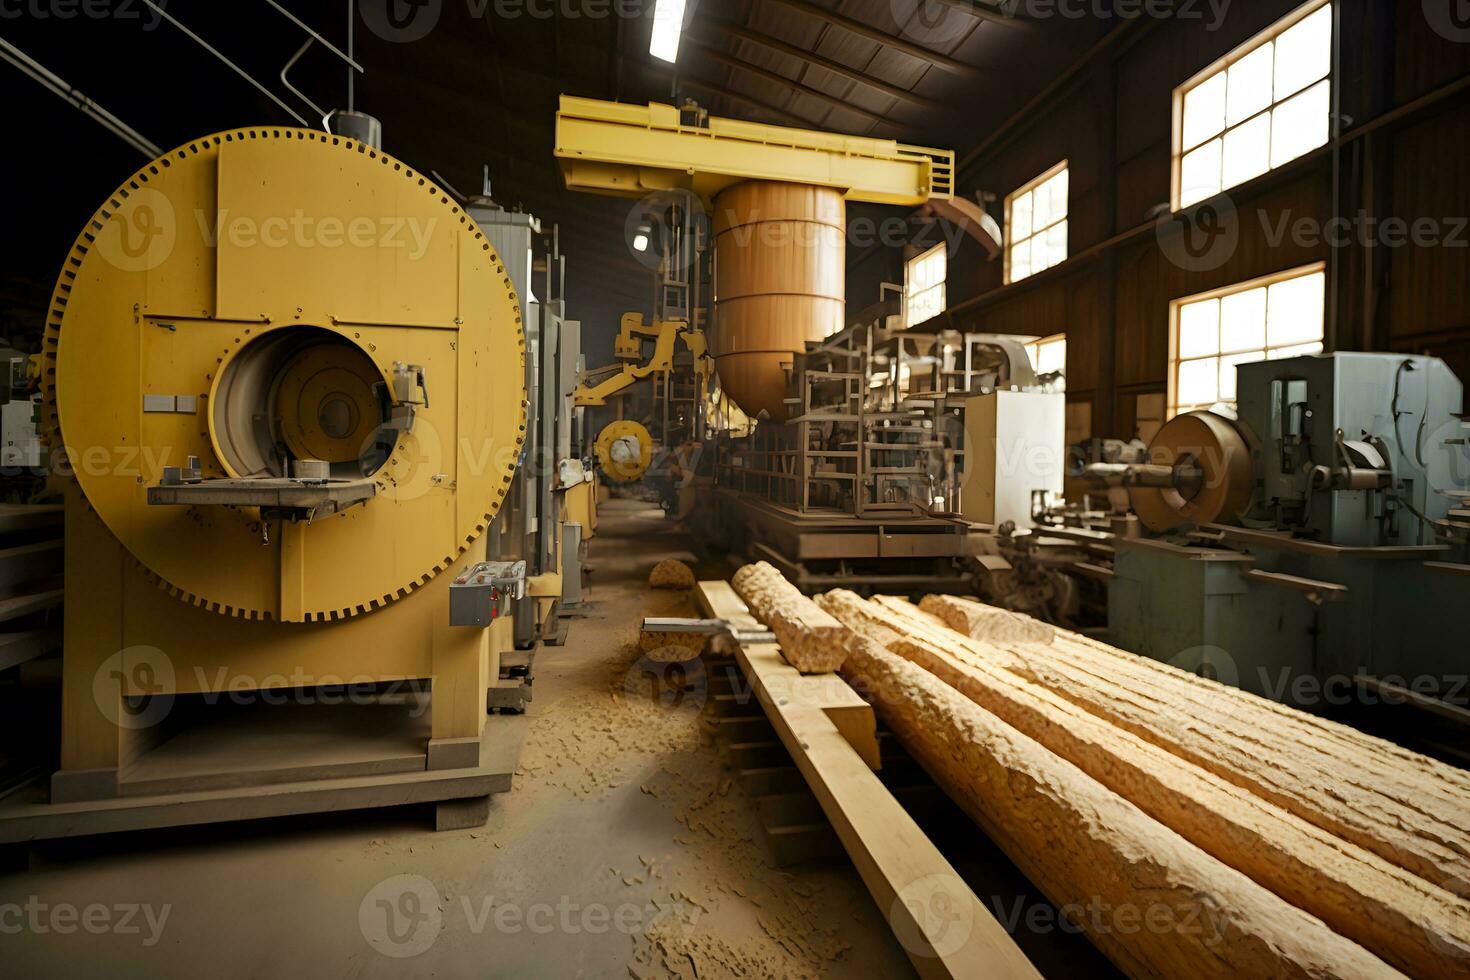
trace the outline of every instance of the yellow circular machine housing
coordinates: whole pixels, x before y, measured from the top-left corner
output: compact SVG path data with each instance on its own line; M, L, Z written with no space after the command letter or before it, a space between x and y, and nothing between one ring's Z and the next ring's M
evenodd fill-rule
M487 528L508 492L525 435L524 338L517 297L503 264L473 221L435 184L385 153L349 139L308 129L240 129L197 140L156 159L118 189L78 238L59 280L46 324L43 410L47 439L66 453L84 498L112 533L159 584L191 603L233 616L296 621L337 620L392 603L444 571ZM249 506L149 506L147 489L192 454L208 479L283 477L289 458L325 459L334 478L375 481L375 495L360 505L289 528ZM407 433L384 425L383 399L405 364L422 369L427 392Z
M1149 530L1162 534L1183 526L1222 522L1233 523L1250 503L1253 478L1250 450L1233 422L1209 411L1193 411L1177 416L1164 424L1149 445L1149 463L1174 468L1176 477L1188 470L1190 479L1178 481L1180 488L1129 487L1130 506Z
M620 483L635 482L643 477L651 464L653 439L651 435L643 424L630 420L615 420L602 429L595 442L595 451L602 470L609 480Z

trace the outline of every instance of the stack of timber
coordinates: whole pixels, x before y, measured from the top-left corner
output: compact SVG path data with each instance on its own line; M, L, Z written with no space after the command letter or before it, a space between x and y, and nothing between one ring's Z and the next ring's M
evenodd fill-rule
M1470 906L1455 887L1470 881L1470 783L1466 774L1362 734L1059 630L1051 641L976 639L966 634L987 617L983 608L939 619L954 601L930 598L922 609L902 600L834 592L817 601L851 631L843 674L864 693L915 759L1120 968L1135 976L1470 976Z
M753 613L775 633L785 660L803 674L830 673L840 668L846 656L848 629L789 583L777 569L764 561L742 567L733 578L731 584Z

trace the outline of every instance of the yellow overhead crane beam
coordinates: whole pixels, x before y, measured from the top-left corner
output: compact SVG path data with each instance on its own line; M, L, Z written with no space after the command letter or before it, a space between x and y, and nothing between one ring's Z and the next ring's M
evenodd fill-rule
M726 187L754 179L840 188L848 201L910 206L953 197L954 151L904 145L888 139L849 136L700 115L698 124L686 125L678 108L664 104L633 105L562 95L557 119L555 149L568 189L636 198L653 191L678 188L691 191L708 201Z

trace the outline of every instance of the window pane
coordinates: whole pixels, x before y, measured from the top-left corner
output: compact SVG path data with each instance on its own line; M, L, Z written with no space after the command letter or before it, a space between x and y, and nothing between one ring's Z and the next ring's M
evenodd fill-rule
M1049 268L1065 261L1067 256L1068 234L1068 222L1064 220L1051 228L1046 234L1047 244L1047 267Z
M1178 357L1189 358L1214 354L1218 352L1220 301L1211 299L1182 306L1179 311L1179 326Z
M1279 101L1327 75L1330 70L1331 53L1332 11L1330 5L1324 7L1281 35L1276 41L1275 84L1274 98Z
M1229 68L1227 88L1226 122L1232 126L1267 108L1272 102L1274 44L1268 42L1238 61Z
M1010 253L1010 277L1013 282L1027 277L1031 274L1030 257L1030 245L1028 240L1012 247Z
M1049 180L1045 186L1048 192L1050 204L1049 208L1054 221L1057 217L1065 217L1068 212L1068 200L1069 174L1066 168Z
M1012 202L1011 225L1010 231L1012 242L1017 242L1030 236L1032 232L1032 194L1028 192L1016 197Z
M1221 351L1258 351L1266 347L1266 317L1267 291L1265 286L1225 297L1221 303Z
M1049 269L1047 243L1047 236L1043 234L1034 237L1030 240L1031 254L1030 263L1033 274Z
M1242 364L1256 362L1263 359L1263 354L1259 351L1222 356L1220 362L1219 398L1223 400L1234 400L1237 396L1237 377L1236 366Z
M1329 136L1330 80L1325 80L1273 109L1271 166L1279 166L1327 142Z
M1267 337L1271 346L1319 341L1323 335L1323 316L1325 275L1320 272L1274 284L1269 287Z
M1218 399L1218 367L1216 358L1205 358L1193 361L1184 361L1179 364L1177 397L1181 405L1211 404Z
M1033 231L1039 231L1045 228L1058 217L1052 214L1050 194L1045 193L1045 187L1040 187L1031 194L1032 200L1032 225Z
M1207 139L1220 133L1224 127L1226 76L1223 71L1196 86L1184 96L1182 149L1190 149Z
M1187 206L1215 195L1221 190L1221 158L1222 140L1215 139L1188 154L1183 158L1181 170L1181 206Z
M1223 187L1232 187L1266 172L1269 168L1270 151L1271 119L1270 115L1262 115L1228 132L1224 140L1223 167Z
M1064 339L1036 344L1036 353L1034 358L1036 371L1042 374L1061 371L1065 370L1065 359L1066 343Z

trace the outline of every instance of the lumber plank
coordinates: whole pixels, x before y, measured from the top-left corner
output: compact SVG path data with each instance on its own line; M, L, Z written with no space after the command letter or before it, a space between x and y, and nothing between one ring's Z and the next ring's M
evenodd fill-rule
M877 693L875 707L912 755L1051 900L1068 911L1099 948L1130 975L1180 977L1379 977L1400 975L1363 948L1201 850L1077 768L967 698L935 676L862 636L851 640L843 675Z
M872 770L881 766L873 709L837 674L804 675L794 670L780 675L768 675L766 681L771 694L778 700L796 700L820 707ZM698 583L695 592L696 600L705 614L747 631L760 628L761 624L727 582L715 580L703 580Z
M1163 824L1401 970L1418 976L1470 976L1470 904L1354 844L1348 843L1237 786L1121 729L1002 666L965 659L955 637L950 643L888 628L892 620L851 592L837 591L818 598L819 604L856 631L928 671L982 707L1068 761Z
M1392 744L1225 685L1060 630L1049 647L970 640L906 600L880 596L874 601L890 624L928 639L955 640L967 661L1000 665L1123 729L1429 881L1447 888L1470 879L1470 792L1465 773Z
M750 611L775 633L783 656L793 666L803 673L829 673L839 669L846 654L845 641L849 631L787 581L779 571L765 561L742 567L731 580L734 589L749 607Z
M879 907L890 922L919 974L927 978L973 978L978 976L1038 980L1040 976L1009 935L887 789L822 707L830 701L862 700L837 675L803 676L785 660L775 644L738 644L736 656L770 722L808 784ZM727 583L703 581L697 586L701 604L709 614L734 622L749 613ZM945 916L931 915L934 903L941 903ZM833 695L838 684L848 696ZM872 729L872 709L864 703Z

